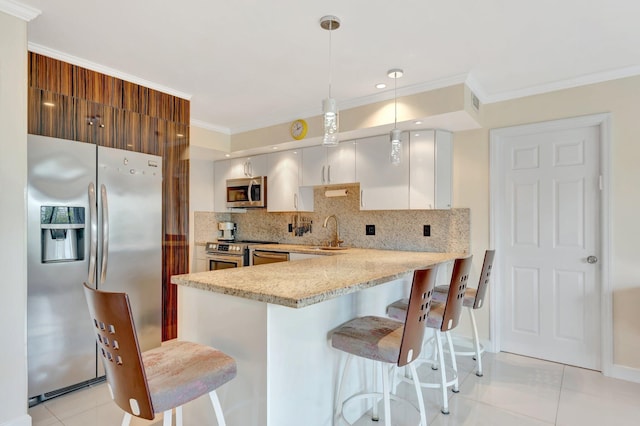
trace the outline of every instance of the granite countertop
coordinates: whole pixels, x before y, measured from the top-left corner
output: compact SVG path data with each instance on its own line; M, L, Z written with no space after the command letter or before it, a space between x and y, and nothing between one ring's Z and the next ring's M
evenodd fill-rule
M260 248L279 251L318 254L323 256L291 262L283 262L247 267L171 276L172 283L196 288L294 308L300 308L381 284L401 277L417 269L452 260L463 255L458 253L441 253L398 251L351 248L344 250L321 250L316 247L280 244L255 246Z

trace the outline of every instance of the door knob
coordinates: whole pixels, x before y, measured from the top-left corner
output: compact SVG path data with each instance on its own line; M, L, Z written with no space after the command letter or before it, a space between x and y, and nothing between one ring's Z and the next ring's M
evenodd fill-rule
M590 255L592 256L588 256L586 260L587 260L587 263L592 264L594 264L598 262L598 258L596 256Z

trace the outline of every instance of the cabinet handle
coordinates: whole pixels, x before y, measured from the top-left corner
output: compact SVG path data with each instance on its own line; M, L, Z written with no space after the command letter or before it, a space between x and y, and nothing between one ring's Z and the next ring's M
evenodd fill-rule
M364 207L363 196L363 190L361 190L360 193L360 206L361 208Z
M248 176L247 167L247 163L246 160L243 164L243 174L246 176Z
M296 194L294 194L294 207L297 211L298 207L298 195Z
M321 181L324 185L325 181L325 167L323 164L321 172Z
M331 168L330 164L327 168L327 182L330 183L331 183L331 177L330 172Z

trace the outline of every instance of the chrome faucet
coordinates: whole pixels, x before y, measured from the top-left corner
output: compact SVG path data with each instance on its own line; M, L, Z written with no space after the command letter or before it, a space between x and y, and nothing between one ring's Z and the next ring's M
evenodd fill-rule
M335 219L334 220L336 225L335 230L335 238L331 241L329 242L329 246L332 247L340 247L340 244L344 242L343 240L340 240L339 233L339 229L337 217L335 215L331 215L326 217L324 221L323 228L326 228L329 220L331 218Z

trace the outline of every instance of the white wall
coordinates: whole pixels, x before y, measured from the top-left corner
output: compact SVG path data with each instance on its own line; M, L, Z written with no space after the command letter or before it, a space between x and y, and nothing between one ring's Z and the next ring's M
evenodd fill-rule
M2 276L0 307L0 425L31 425L27 411L26 321L27 273L26 262L26 205L27 157L27 23L21 19L0 12L0 184L2 188L0 200L0 233L4 242L0 247L0 269Z

